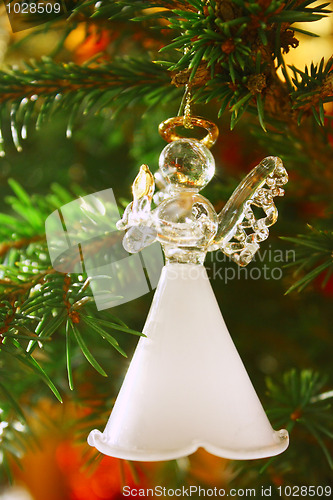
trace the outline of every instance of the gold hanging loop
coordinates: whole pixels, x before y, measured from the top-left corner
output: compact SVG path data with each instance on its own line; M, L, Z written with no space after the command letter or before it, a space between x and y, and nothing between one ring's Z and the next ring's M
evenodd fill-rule
M183 126L187 129L193 129L194 127L191 121L191 113L192 91L192 85L190 81L185 85L185 90L181 103L178 113L178 117L179 116L183 115ZM190 49L188 46L184 48L184 55L188 53Z
M192 91L191 85L189 82L186 86L185 97L185 103L183 121L184 127L187 129L193 129L194 127L191 120L191 111Z
M159 125L159 132L163 139L164 139L168 142L172 142L184 138L175 131L176 127L182 126L187 129L194 129L195 126L207 130L207 135L199 141L210 149L215 143L219 135L219 128L212 122L202 118L192 116L191 106L192 100L192 84L190 81L186 84L184 93L177 117L167 119ZM190 49L189 47L185 47L184 54L186 54Z

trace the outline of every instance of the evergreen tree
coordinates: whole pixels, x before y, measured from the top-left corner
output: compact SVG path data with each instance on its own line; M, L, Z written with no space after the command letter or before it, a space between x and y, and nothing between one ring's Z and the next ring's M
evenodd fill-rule
M290 433L290 449L274 459L227 463L227 488L259 488L272 486L272 498L289 497L287 490L280 494L277 486L333 486L333 430L331 405L333 381L331 322L333 250L332 213L332 144L333 58L299 68L285 64L285 54L295 49L307 37L314 37L310 23L331 15L329 4L311 1L161 0L84 0L67 2L65 15L47 17L45 13L20 14L20 26L30 30L11 35L0 74L0 169L1 191L0 240L0 455L3 486L11 476L12 465L39 441L32 422L41 418L41 402L52 398L53 405L76 406L66 425L66 433L84 442L89 430L105 424L127 366L125 356L131 356L146 317L152 297L152 292L129 304L98 312L86 273L62 273L52 268L45 235L45 221L52 212L78 197L112 187L122 208L131 200L130 187L141 163L147 163L154 173L164 143L158 135L158 123L172 116L176 116L186 88L191 88L192 111L219 124L220 138L213 151L217 164L217 175L204 193L219 211L243 176L265 155L279 155L290 175L285 198L279 201L279 219L263 249L262 257L240 272L232 262L224 263L237 279L211 280L227 324L246 367L275 428L285 427ZM169 487L193 482L211 484L195 472L193 457L186 466L183 461L165 465L156 472L142 470L145 484L155 485L161 480ZM213 277L217 263L211 255L205 262ZM308 32L301 28L298 23L308 23ZM86 450L88 462L96 457ZM259 268L260 280L253 271L253 267ZM135 463L130 465L136 474L139 468Z

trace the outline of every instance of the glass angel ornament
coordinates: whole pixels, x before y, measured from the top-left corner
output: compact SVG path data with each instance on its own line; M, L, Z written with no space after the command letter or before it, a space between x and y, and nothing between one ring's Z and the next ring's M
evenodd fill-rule
M151 210L154 188L154 179L147 166L142 166L133 186L133 201L126 210L117 228L126 230L123 243L126 250L133 253L157 240L161 243L166 260L143 331L145 335L139 342L109 420L103 433L93 429L88 438L88 443L104 454L124 459L146 461L169 460L189 455L201 447L215 455L231 459L252 459L273 456L282 452L288 447L288 434L286 430L274 431L264 411L226 327L203 264L207 252L220 249L243 267L250 262L262 241L268 237L268 227L275 223L278 214L272 198L285 194L282 187L287 181L287 174L280 159L275 157L265 158L239 185L219 215L211 203L198 192L213 178L215 167L214 159L209 149L216 139L219 132L213 123L197 118L192 118L193 125L205 128L209 134L202 140L179 138L174 128L182 123L182 118L173 118L160 125L160 134L170 142L162 152L156 178L162 190L153 197L157 207ZM256 219L252 206L261 207L264 217Z

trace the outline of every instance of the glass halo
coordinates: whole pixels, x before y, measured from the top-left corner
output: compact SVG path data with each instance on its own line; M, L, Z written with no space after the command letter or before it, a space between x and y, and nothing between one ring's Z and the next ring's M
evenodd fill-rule
M197 117L191 117L190 120L191 125L201 128L203 128L207 131L207 135L199 141L203 144L208 148L211 148L215 143L217 139L219 134L219 130L215 123L205 119ZM159 126L159 133L167 142L171 142L185 138L177 133L175 129L180 126L184 126L184 117L175 117L166 120L162 122Z

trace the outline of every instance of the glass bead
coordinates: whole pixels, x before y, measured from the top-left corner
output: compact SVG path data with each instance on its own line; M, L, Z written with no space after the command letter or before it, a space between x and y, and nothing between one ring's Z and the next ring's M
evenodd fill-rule
M155 214L155 225L157 232L157 239L161 242L167 262L192 263L203 263L206 253L207 247L216 233L218 224L217 215L213 207L209 201L198 193L182 191L163 201L157 208Z
M215 163L214 158L209 149L198 140L184 138L169 144L164 148L160 156L159 164L162 175L170 182L170 189L175 188L179 188L183 189L190 188L197 190L201 190L207 185L214 175L215 171Z

